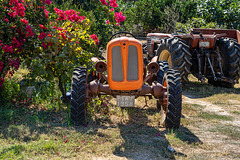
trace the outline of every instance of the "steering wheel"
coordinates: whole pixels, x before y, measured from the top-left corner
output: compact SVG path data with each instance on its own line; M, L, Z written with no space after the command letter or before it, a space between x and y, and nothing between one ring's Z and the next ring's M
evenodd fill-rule
M178 30L180 31L176 31L172 34L175 35L179 35L179 33L188 34L184 31Z
M113 34L109 40L109 41L113 39L113 37L115 37L117 35L125 34L129 34L130 35L136 39L137 39L132 33L124 31L120 31L122 32L118 32L114 34ZM119 35L119 37L120 37L120 36Z

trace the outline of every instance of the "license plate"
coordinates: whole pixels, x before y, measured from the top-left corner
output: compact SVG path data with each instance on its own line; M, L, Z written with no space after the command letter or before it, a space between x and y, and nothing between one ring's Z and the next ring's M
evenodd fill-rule
M122 107L134 107L135 101L135 96L117 96L117 106Z
M206 41L201 41L200 43L199 41L199 45L200 49L202 47L208 48L210 45L210 43Z

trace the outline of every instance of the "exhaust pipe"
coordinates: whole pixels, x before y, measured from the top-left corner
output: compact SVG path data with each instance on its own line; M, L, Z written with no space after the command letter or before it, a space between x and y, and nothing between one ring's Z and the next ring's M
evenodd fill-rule
M102 73L106 71L107 70L107 66L106 62L105 62L101 60L97 61L97 63L95 65L96 71L100 73Z
M154 74L158 72L159 70L159 64L156 62L150 62L147 67L147 69L150 73Z

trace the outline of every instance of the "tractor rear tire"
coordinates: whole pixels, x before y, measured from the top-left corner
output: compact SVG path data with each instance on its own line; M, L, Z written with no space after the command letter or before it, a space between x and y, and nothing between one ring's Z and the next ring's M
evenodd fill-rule
M158 45L158 47L156 51L155 50L157 57L158 55L158 61L167 61L169 65L169 68L173 69L178 70L183 81L188 81L188 75L190 72L191 74L190 69L192 65L192 56L190 52L189 51L189 47L184 40L181 39L176 37L172 37L174 38L167 38L161 39L161 41Z
M216 45L218 46L220 53L222 57L223 66L223 70L224 76L232 79L236 81L237 82L240 76L240 45L235 41L231 39L227 38L222 38L218 40ZM207 82L215 86L219 86L223 87L232 88L234 87L234 83L224 82L226 81L215 81L211 78L207 80L209 81Z
M85 99L86 93L86 88L87 76L87 72L86 68L78 67L74 69L72 79L71 99L71 113L70 118L71 116L71 123L74 125L79 125L84 124L84 123L86 119L86 97Z
M159 64L159 70L157 74L157 82L163 85L163 81L164 73L169 69L168 62L166 61L160 61ZM161 105L159 101L157 101L157 110L161 110Z
M179 128L180 124L181 115L182 105L182 87L181 78L179 72L175 70L171 69L170 69L166 71L163 78L163 84L167 89L167 105L165 109L163 105L162 104L161 109L162 119L162 123L166 128L171 129L175 129Z

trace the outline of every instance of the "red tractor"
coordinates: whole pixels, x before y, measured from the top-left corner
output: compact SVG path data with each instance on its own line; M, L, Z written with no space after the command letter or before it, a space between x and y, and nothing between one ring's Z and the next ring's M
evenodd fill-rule
M162 114L162 122L165 127L170 128L179 128L180 123L182 104L182 88L180 75L177 70L170 69L166 70L166 63L152 61L145 66L143 62L143 56L142 43L138 40L133 37L125 37L127 36L116 37L117 35L127 34L125 32L121 32L114 35L115 38L110 41L107 46L107 61L100 60L97 58L92 58L92 60L95 64L95 72L88 73L87 69L82 67L75 68L72 79L71 100L71 122L76 125L85 123L88 103L92 98L104 95L110 95L116 98L118 107L134 107L135 99L140 96L145 96L157 98L158 106L161 110Z
M154 33L149 33L147 36L147 50L148 58L152 59L153 57L159 61L167 61L170 68L178 70L183 81L188 81L188 74L192 73L196 77L203 83L207 77L209 83L216 86L229 87L234 87L234 84L238 83L238 80L240 76L240 32L237 30L206 29L205 29L192 29L190 34L179 32L175 32L174 34Z

